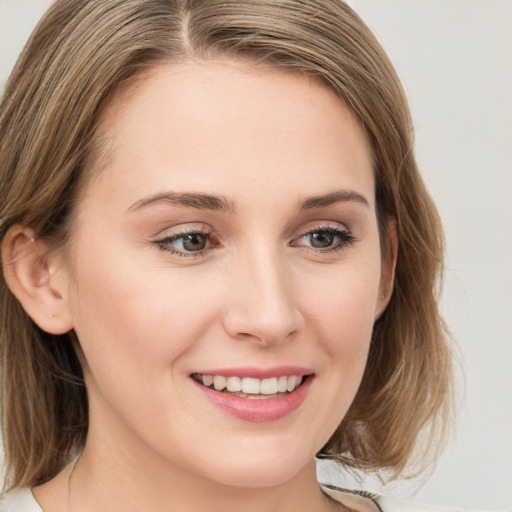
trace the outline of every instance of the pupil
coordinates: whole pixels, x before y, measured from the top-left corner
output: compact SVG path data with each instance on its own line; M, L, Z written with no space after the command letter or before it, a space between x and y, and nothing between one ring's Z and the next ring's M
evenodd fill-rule
M189 234L184 238L183 245L184 249L190 251L199 251L205 248L206 244L206 237L201 234Z
M332 245L334 240L334 235L326 232L319 232L311 234L311 245L316 248L324 248L328 247Z

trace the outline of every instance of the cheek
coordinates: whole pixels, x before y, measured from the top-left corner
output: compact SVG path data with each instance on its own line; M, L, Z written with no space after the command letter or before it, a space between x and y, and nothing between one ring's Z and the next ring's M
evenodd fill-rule
M366 262L362 259L354 264L348 264L335 270L322 281L316 283L316 293L309 293L307 310L310 315L320 339L324 340L331 353L338 354L342 353L347 360L354 358L360 358L361 350L366 351L371 337L378 300L380 275L380 267L373 258ZM307 288L312 289L313 282Z
M170 272L167 268L149 267L136 261L136 257L112 257L112 252L107 259L98 254L76 262L76 285L73 289L71 304L75 328L90 369L97 379L110 379L112 375L127 381L137 374L148 381L169 370L169 364L186 352L192 350L214 314L213 305L208 288L194 281L194 293L190 293L190 282Z
M308 331L308 340L316 340L315 355L318 361L317 385L321 392L321 398L307 422L312 431L321 433L318 437L324 445L335 431L346 414L358 390L366 365L373 327L375 309L378 293L380 269L379 265L364 265L361 260L356 264L348 264L341 266L332 275L321 278L317 275L315 280L316 284L312 289L313 280L308 284L309 294L304 293L304 309L307 313L306 323ZM305 350L312 344L308 341Z

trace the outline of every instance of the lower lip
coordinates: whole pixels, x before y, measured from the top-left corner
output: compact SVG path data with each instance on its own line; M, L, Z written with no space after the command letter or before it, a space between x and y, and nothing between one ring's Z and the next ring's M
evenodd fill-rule
M227 393L217 391L206 387L192 379L191 380L209 401L221 409L235 417L244 420L254 422L266 422L278 420L288 415L298 408L304 402L314 377L308 376L300 387L289 393L278 398L265 398L251 399L241 397Z

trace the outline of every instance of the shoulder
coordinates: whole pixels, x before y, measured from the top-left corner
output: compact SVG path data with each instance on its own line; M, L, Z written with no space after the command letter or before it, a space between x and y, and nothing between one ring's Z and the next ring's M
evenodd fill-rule
M0 512L44 512L38 504L29 488L18 488L1 495L0 498Z
M471 512L471 511L454 507L438 506L419 504L409 501L402 500L395 498L383 496L376 496L376 501L383 512L391 512L389 511L398 512Z
M392 497L383 496L363 491L354 491L343 489L329 485L327 486L323 485L322 488L329 496L349 507L353 507L358 510L363 510L385 512L471 512L470 510L452 507L425 505L399 499ZM373 508L368 504L373 504Z

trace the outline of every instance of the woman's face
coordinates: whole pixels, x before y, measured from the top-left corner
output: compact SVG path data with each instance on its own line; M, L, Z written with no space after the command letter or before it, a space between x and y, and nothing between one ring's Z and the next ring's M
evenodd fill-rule
M98 169L79 199L67 261L62 271L69 283L69 307L86 361L85 373L90 405L89 444L107 457L129 458L137 453L150 460L227 484L262 486L284 482L305 467L331 436L353 400L365 367L373 323L384 307L390 284L382 271L371 159L364 133L332 91L305 76L227 62L191 63L158 67L120 96L106 114L100 132L103 149Z

